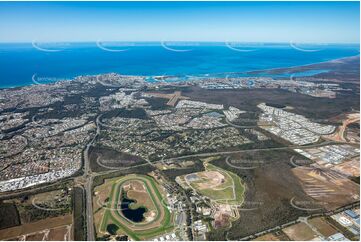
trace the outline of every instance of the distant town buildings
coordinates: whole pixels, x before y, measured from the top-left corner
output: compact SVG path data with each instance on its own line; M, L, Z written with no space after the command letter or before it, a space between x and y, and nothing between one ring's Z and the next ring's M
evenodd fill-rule
M265 103L262 103L257 106L263 111L259 118L261 128L266 130L273 134L282 138L292 143L293 144L302 145L314 143L318 141L321 135L329 134L335 131L335 127L331 125L325 125L313 122L301 115L296 114L288 112L280 108L271 107L266 105Z

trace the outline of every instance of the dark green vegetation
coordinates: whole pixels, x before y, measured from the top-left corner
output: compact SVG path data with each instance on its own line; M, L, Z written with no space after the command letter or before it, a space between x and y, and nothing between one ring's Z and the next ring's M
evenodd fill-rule
M175 178L175 177L184 175L197 172L203 171L205 170L202 162L198 159L195 159L191 161L194 161L195 163L195 164L189 167L177 169L173 169L163 170L162 173L164 176L170 180L174 180Z
M108 88L101 85L100 84L92 87L85 87L75 82L70 82L65 93L71 93L75 91L79 91L82 92L81 95L77 94L69 94L64 96L64 101L59 101L47 106L53 109L45 113L36 117L39 119L53 119L51 118L60 119L66 117L78 117L84 114L94 113L98 111L99 106L99 102L97 99L103 96L113 94L117 89Z
M108 233L112 235L116 235L116 233L119 228L117 225L113 224L108 224L106 229Z
M67 188L72 186L72 181L64 181L62 182L58 182L51 185L30 189L32 190L25 190L15 193L3 196L4 200L0 200L0 229L6 228L37 221L47 218L60 216L68 214L72 212L71 199L67 191ZM37 198L36 194L50 193L56 191L63 191L59 197L55 198L50 196L52 195L46 196L46 200L36 199L36 205L40 207L40 209L32 205L32 199ZM51 208L48 210L45 208Z
M121 108L123 109L115 109L107 112L101 117L104 118L108 118L117 117L128 118L147 119L148 119L147 115L144 109L140 108L130 109Z
M17 206L20 214L22 224L37 221L48 218L60 216L68 214L72 212L71 204L65 204L62 207L60 203L59 204L59 208L55 210L50 210L40 209L35 207L31 204L20 204Z
M163 98L157 98L153 97L151 98L144 98L149 104L151 109L154 110L164 109L165 106L166 108L166 102L167 104L168 100Z
M232 172L240 176L246 187L245 201L242 207L244 210L239 210L241 219L233 222L231 229L216 231L212 231L209 235L209 240L221 240L225 238L232 240L236 240L251 234L283 224L308 214L307 212L296 209L289 204L293 196L303 200L308 200L307 196L304 192L297 179L291 172L292 167L289 161L294 154L292 151L273 151L251 152L237 154L230 157L234 162L232 164L242 167L246 164L241 162L237 164L236 160L248 160L252 161L256 164L254 169L240 169L229 166L225 161L226 157L222 157L210 163Z
M265 103L266 105L271 107L278 108L285 108L286 106L281 104L267 103Z
M85 213L85 196L84 191L82 188L78 187L74 187L73 198L73 208L74 212L73 214L74 240L77 241L82 241L86 240L86 234Z
M260 110L257 107L258 104L263 102L295 107L292 112L306 116L307 118L316 119L327 119L344 112L348 112L352 110L359 110L359 95L340 94L334 99L314 97L306 95L291 92L279 89L246 89L224 90L209 90L196 87L191 87L184 91L182 95L189 97L193 100L217 104L221 104L234 106L242 110L256 112Z
M20 225L20 219L19 214L15 205L13 204L15 203L5 203L2 201L0 201L0 215L1 213L0 220L0 229L4 229L6 228L15 226Z
M105 167L111 167L115 169L120 168L128 167L141 164L147 162L145 161L139 157L131 155L111 149L110 148L97 146L98 147L91 147L89 156L90 162L90 166L91 170L96 172L109 170L110 169ZM103 165L105 166L103 166L99 165L99 163Z
M360 184L360 177L350 177L351 180L358 184Z
M96 176L93 181L93 187L99 186L99 185L103 184L105 179L108 179L134 173L143 175L147 175L150 171L151 172L155 170L155 168L151 166L147 163L144 163L146 164L140 166L134 167L130 167L125 169L119 170L114 170L114 172L112 172L102 175Z
M258 116L260 112L248 112L244 113L241 113L237 119L231 122L234 124L242 126L257 126L258 118Z

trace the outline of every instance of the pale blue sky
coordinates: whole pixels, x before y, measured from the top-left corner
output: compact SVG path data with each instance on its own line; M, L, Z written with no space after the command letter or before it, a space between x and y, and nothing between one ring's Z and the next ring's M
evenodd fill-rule
M63 41L162 41L232 41L255 42L285 42L350 43L358 43L360 34L359 17L359 2L129 2L0 2L0 42Z

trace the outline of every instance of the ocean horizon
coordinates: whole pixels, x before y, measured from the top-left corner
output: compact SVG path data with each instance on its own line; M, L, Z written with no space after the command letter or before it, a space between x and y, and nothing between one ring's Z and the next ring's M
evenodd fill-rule
M43 84L72 78L82 75L93 75L113 72L125 75L154 76L226 76L233 73L248 76L247 72L262 70L306 65L323 62L346 57L356 56L360 53L358 44L311 44L277 43L205 42L182 42L178 41L158 42L99 42L70 43L64 42L39 43L35 42L29 43L0 43L0 63L2 71L0 79L0 88L6 88L24 86L34 84L33 80L34 74ZM318 74L314 72L303 73L304 76ZM328 70L318 70L323 72Z

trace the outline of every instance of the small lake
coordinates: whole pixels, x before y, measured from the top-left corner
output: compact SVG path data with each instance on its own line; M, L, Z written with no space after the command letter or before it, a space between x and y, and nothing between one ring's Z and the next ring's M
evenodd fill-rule
M135 209L131 209L130 206L131 204L136 202L136 201L132 199L128 199L125 194L123 194L121 200L121 211L122 213L125 217L133 222L142 222L144 219L144 213L148 210L144 207L140 207Z

